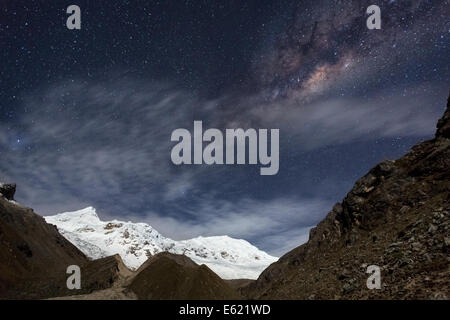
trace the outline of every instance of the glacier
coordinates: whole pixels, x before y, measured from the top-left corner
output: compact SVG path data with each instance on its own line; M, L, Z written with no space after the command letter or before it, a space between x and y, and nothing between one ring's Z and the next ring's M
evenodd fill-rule
M245 240L232 238L228 236L197 237L192 239L177 241L163 236L151 226L145 223L126 222L117 220L103 221L98 217L96 210L92 206L84 209L72 212L67 212L44 217L47 222L56 226L61 234L91 259L97 259L116 254L120 255L126 266L133 270L137 270L148 258L160 252L165 251L176 254L183 254L190 258L197 263L206 265L223 279L257 279L261 272L278 259L257 248Z

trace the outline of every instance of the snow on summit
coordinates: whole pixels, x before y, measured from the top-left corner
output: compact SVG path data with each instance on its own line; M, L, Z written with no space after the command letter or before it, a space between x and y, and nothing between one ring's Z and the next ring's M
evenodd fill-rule
M127 266L132 269L136 269L153 255L163 251L179 254L184 254L199 264L205 264L224 279L256 279L266 267L278 259L257 248L246 241L225 236L199 237L187 240L177 241L165 237L149 225L145 223L126 222L117 220L103 221L98 217L95 208L89 207L78 211L68 212L44 217L48 223L56 225L61 234L76 246L89 257L93 259L119 254Z

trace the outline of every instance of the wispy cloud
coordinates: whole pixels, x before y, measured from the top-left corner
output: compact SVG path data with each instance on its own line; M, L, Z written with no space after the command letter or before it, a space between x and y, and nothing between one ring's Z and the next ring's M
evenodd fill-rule
M423 108L428 95L399 97L392 93L379 93L380 99L322 97L308 102L291 99L266 102L260 97L236 97L237 106L229 105L226 109L235 110L231 114L224 112L217 116L231 100L227 97L212 101L202 101L188 93L169 86L128 79L118 79L102 83L68 82L28 95L24 101L28 113L23 113L18 126L23 142L13 145L3 131L0 135L0 147L3 151L0 166L3 178L19 183L18 200L44 214L75 210L88 205L95 205L104 217L148 222L165 235L176 239L223 234L246 239L277 256L307 239L308 229L314 225L327 213L333 201L319 194L308 199L300 198L293 193L280 196L267 191L265 197L237 192L231 195L222 193L245 183L248 178L234 167L177 167L170 162L171 132L178 127L191 128L193 120L202 119L210 126L250 126L269 128L281 128L281 143L297 150L314 150L328 145L345 144L356 140L398 136L421 136L431 133L439 113L438 108Z
M323 96L313 101L309 101L293 99L284 99L277 102L263 103L257 108L252 109L250 118L257 119L262 126L276 126L282 128L285 135L289 135L296 143L297 148L307 150L329 146L349 143L359 140L374 140L382 138L403 137L422 137L434 133L436 120L440 118L443 104L437 105L433 96L442 96L444 101L447 89L443 86L437 85L405 89L402 94L388 90L373 92L370 97L355 97Z

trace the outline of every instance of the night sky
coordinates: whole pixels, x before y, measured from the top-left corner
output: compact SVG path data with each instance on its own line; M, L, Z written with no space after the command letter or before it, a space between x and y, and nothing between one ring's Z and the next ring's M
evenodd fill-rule
M433 137L437 120L444 111L450 86L450 2L445 0L239 1L102 1L72 1L0 0L0 181L18 183L17 200L42 215L80 209L90 205L96 208L101 219L117 219L149 223L164 235L179 240L201 235L227 235L245 239L274 255L281 255L307 239L308 230L322 219L336 202L341 201L356 180L381 160L400 157L415 143ZM174 166L170 159L172 131L179 128L193 129L193 120L202 120L204 128L280 128L280 170L276 176L260 176L259 165ZM367 30L365 9L372 4L381 6L382 30ZM71 3L81 7L81 30L68 30L66 9Z

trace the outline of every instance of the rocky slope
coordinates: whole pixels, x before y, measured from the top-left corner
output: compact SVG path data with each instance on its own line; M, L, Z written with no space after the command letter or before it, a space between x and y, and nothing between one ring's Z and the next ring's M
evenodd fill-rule
M176 254L184 254L199 264L205 264L224 279L237 279L241 278L256 279L263 270L278 259L260 250L246 241L225 236L207 237L202 237L181 241L175 241L163 236L148 224L127 222L115 220L111 221L101 221L94 208L90 207L79 211L69 212L45 217L46 221L57 226L60 233L76 246L89 257L93 259L119 254L127 266L132 269L137 269L150 257L161 252L170 252Z
M84 254L62 236L53 225L47 224L43 218L35 213L29 208L24 207L13 201L16 186L0 183L0 299L37 299L77 294L90 293L96 290L108 288L123 278L131 276L131 271L126 268L119 256L112 256L93 261L89 260ZM81 268L82 289L74 291L67 289L66 282L68 276L65 271L69 265L77 265Z
M26 283L47 282L47 279L61 274L65 275L67 267L72 264L81 265L88 262L87 257L62 236L58 232L55 227L46 223L44 219L36 214L30 209L21 206L12 201L14 192L3 194L5 184L0 190L0 298L10 298L26 296L31 297L40 295L37 288ZM65 280L61 283L57 281L51 285L55 290L65 284ZM24 291L25 284L29 287Z
M128 287L139 299L158 299L207 300L240 299L240 295L205 265L198 265L186 256L163 252L152 257L139 268L136 275L131 282Z
M450 120L450 97L446 112L439 122L435 138L417 145L405 156L395 161L385 161L379 164L357 182L342 202L335 205L323 221L311 230L308 242L286 254L264 271L257 280L240 291L249 298L279 299L450 299ZM381 267L381 290L369 290L366 285L367 277L366 268L369 264Z

